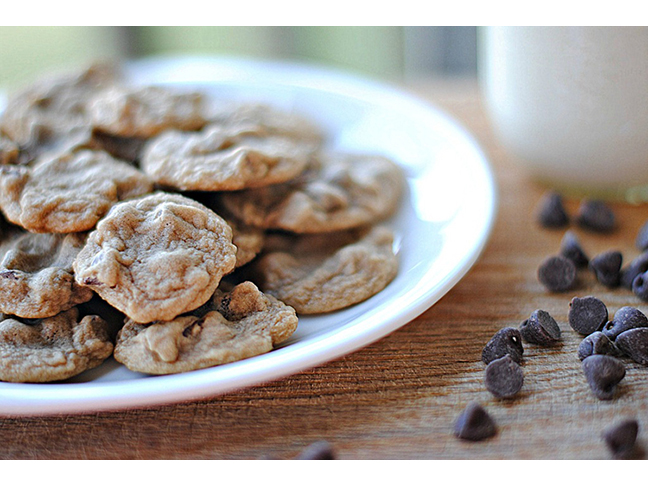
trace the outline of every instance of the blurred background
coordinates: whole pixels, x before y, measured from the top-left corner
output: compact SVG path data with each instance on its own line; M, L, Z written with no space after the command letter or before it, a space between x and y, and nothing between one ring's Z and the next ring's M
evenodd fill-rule
M203 55L208 54L312 62L344 69L367 76L394 82L408 82L424 77L476 77L476 27L0 27L0 87L8 89L32 79L40 73L99 60L111 59L116 60L161 55Z

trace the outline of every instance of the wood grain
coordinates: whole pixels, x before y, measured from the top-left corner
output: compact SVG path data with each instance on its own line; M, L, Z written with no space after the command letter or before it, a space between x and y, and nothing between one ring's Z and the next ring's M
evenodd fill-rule
M0 418L0 458L79 459L231 459L292 458L310 442L324 438L332 443L340 459L514 459L602 459L610 457L599 435L603 429L623 417L638 417L640 424L640 447L646 448L648 431L648 368L630 363L616 399L602 402L594 397L586 383L575 351L581 339L567 324L568 303L573 296L596 295L606 303L611 313L628 304L648 312L648 306L626 290L603 288L587 271L581 272L578 288L563 294L548 294L536 280L536 268L543 258L557 251L564 231L541 230L532 219L535 207L545 189L532 183L492 137L474 81L427 81L409 86L410 90L450 112L473 132L491 159L499 190L499 212L494 230L482 257L465 278L431 309L398 331L376 343L346 357L286 379L208 400L139 410L50 417ZM516 326L535 309L548 310L558 321L565 337L562 345L548 350L526 345L524 365L525 384L521 393L512 400L496 400L485 390L480 352L487 340L501 327ZM621 227L610 237L575 230L590 256L609 249L620 249L627 261L638 253L633 244L638 229L648 217L648 207L614 204ZM480 443L466 443L453 437L452 424L464 406L476 399L492 413L500 428L497 437ZM568 209L573 215L579 201L569 200Z

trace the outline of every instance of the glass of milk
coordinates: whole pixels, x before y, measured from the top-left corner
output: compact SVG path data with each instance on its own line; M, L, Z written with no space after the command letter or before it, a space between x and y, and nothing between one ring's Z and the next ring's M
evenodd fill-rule
M567 194L642 202L648 201L648 27L485 27L480 30L479 47L479 76L486 108L496 135L510 154L526 167L532 176L554 189Z

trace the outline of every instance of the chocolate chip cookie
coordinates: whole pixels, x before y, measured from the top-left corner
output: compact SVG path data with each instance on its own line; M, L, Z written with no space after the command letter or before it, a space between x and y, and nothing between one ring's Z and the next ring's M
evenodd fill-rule
M121 85L115 85L95 94L88 104L90 123L94 129L114 136L149 138L169 129L190 130L197 130L203 127L205 123L203 111L203 96L199 93L180 93L166 88L154 86L132 87Z
M168 131L153 140L144 147L141 164L143 171L161 185L182 190L229 191L280 183L294 178L305 169L311 157L312 147L299 141L286 136L265 134L257 125L210 125L198 133L175 131Z
M158 320L170 320L203 304L211 297L223 276L233 270L236 260L236 248L232 243L232 230L223 219L204 206L183 196L165 193L156 193L145 197L115 205L90 234L86 244L77 257L73 265L77 282L94 290L105 300L136 322L146 323Z
M39 146L46 146L62 136L66 136L72 131L88 126L88 105L90 98L118 81L119 73L111 66L98 64L77 72L58 75L38 82L11 97L0 119L0 128L19 146L32 150Z
M288 182L265 187L223 194L221 200L224 207L236 217L247 224L267 229L281 229L299 233L317 233L343 230L374 223L390 215L398 205L404 186L402 173L396 164L384 157L364 155L330 154L323 155L300 176Z
M220 103L209 115L209 123L221 126L243 126L254 127L258 134L275 135L292 138L309 144L314 148L320 147L324 140L323 130L308 119L291 111L283 110L268 105L256 103Z
M393 249L393 233L384 227L376 227L368 230L320 235L290 236L276 236L253 269L260 274L260 287L266 292L293 307L301 314L323 313L341 309L365 300L383 289L397 275L398 261Z
M0 380L12 382L49 382L67 379L99 365L112 354L113 346L106 329L106 322L97 316L90 315L80 318L78 310L73 308L53 317L27 322L17 318L0 315Z
M122 363L132 370L152 374L166 374L184 372L236 361L258 355L270 351L274 345L286 340L296 330L298 320L294 309L263 293L251 282L244 282L233 288L230 292L216 291L210 306L200 312L182 316L168 322L156 322L148 325L138 324L129 320L119 334L114 355L116 360Z
M0 167L0 207L8 220L33 232L67 233L85 231L93 228L99 219L105 215L113 204L119 201L128 199L151 192L154 184L147 176L128 164L114 159L104 152L85 150L69 153L53 158L45 158L32 167L7 165Z
M28 318L40 318L51 317L76 305L90 300L93 294L90 288L79 286L74 279L72 267L73 262L83 246L87 235L78 233L65 235L51 234L36 234L14 230L4 238L0 246L0 309L2 313Z

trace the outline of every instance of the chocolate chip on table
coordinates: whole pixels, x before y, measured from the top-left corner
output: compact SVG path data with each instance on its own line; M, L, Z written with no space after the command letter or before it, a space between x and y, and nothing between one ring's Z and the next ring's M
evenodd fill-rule
M607 287L612 288L620 286L621 276L621 268L623 260L622 254L618 251L612 250L601 253L590 260L589 267L594 273L598 281Z
M642 251L648 250L648 221L646 221L639 231L635 240L635 244L638 249Z
M617 348L631 359L639 364L648 365L648 327L642 327L640 328L630 329L619 334L615 341Z
M635 452L635 448L639 427L637 420L633 419L625 419L615 424L604 431L602 435L605 442L612 455L616 459L627 459L632 457Z
M461 439L472 441L480 441L494 436L497 432L497 428L494 420L482 406L476 402L470 402L459 416L454 425L454 431L456 436Z
M633 281L632 288L633 293L638 297L644 301L648 301L648 271L635 277Z
M585 199L580 205L576 219L577 224L582 227L591 231L601 233L610 233L616 229L616 217L609 205L602 201L598 200L589 200Z
M330 443L324 440L320 440L309 445L295 458L298 460L335 460L336 456L335 452Z
M644 252L632 260L626 267L621 270L620 281L620 285L632 291L634 279L639 275L648 271L648 252Z
M572 261L577 268L587 267L589 262L589 258L583 249L575 233L571 231L567 231L561 241L560 250L560 254L564 257Z
M507 327L500 330L492 337L483 349L482 354L482 361L487 364L508 354L514 361L521 363L524 350L522 343L522 337L519 330L511 327Z
M519 364L512 360L510 356L507 355L491 362L487 367L485 373L485 384L488 391L498 398L509 398L517 394L522 387L524 382L524 377L522 369Z
M648 327L648 319L643 312L634 307L624 306L616 312L612 320L607 322L601 331L610 339L615 340L619 334L631 329L644 327Z
M539 267L537 273L538 280L551 292L563 292L572 288L576 281L577 274L576 267L572 261L562 256L559 255L546 258Z
M613 398L617 386L625 376L625 367L621 361L613 357L606 355L595 354L584 359L582 363L583 371L590 387L595 396L602 400L609 400Z
M553 345L561 339L561 331L555 319L547 312L543 310L536 310L531 314L529 318L525 320L520 324L519 329L522 337L527 343L536 344L543 346Z
M608 310L604 303L598 298L591 296L580 298L574 296L569 305L568 320L571 327L580 334L586 336L591 334L596 331L600 330L608 320Z
M540 225L546 228L559 228L567 226L569 223L569 218L565 210L562 197L560 194L553 192L549 192L544 195L539 204L539 209L537 213L537 218Z
M606 335L599 331L596 331L585 338L580 344L577 351L578 356L581 361L592 355L606 355L617 356L618 351L613 341L610 340Z

